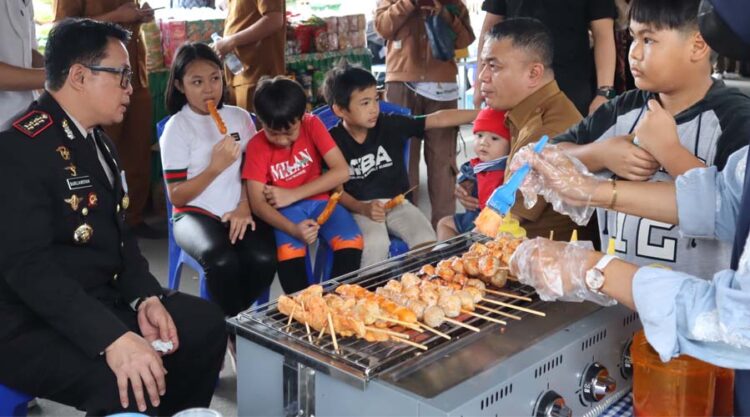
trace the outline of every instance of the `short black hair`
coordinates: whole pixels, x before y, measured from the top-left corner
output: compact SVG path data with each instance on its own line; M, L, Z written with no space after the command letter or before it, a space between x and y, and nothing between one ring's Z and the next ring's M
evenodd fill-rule
M177 51L172 64L167 84L167 90L165 96L165 103L167 111L172 115L180 111L187 102L186 96L176 86L176 80L182 82L187 68L190 63L197 60L205 60L211 62L217 66L222 76L222 96L220 100L217 104L217 108L221 108L226 99L227 89L223 74L223 63L213 50L206 44L199 42L187 42L181 46Z
M657 30L698 31L698 13L700 0L632 0L629 12L629 19L636 22L650 26Z
M374 75L369 71L361 67L351 65L343 58L337 65L326 73L325 79L321 88L321 92L327 103L331 106L335 104L348 110L350 103L352 94L356 91L360 91L377 85Z
M253 100L256 115L265 127L276 130L286 130L294 123L302 118L306 110L307 100L303 87L297 82L284 76L277 76L273 78L265 78L260 81L256 89Z
M102 59L106 57L107 44L110 38L115 39L127 45L131 36L131 32L116 24L108 22L103 22L82 18L67 18L54 25L49 34L45 52L45 68L47 84L47 88L52 91L56 91L64 86L70 67L76 63L88 65L99 65Z
M552 70L553 57L554 51L553 37L549 29L540 21L536 19L527 17L520 17L505 20L493 26L488 34L491 39L498 40L509 39L512 43L513 47L521 49L532 55L547 68Z

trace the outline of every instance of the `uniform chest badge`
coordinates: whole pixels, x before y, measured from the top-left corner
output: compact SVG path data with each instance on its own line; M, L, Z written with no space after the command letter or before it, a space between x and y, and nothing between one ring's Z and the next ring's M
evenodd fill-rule
M78 244L84 244L90 241L90 240L93 235L94 231L92 227L88 223L83 223L75 229L73 237L74 241Z
M88 207L92 208L97 206L98 204L98 197L96 193L94 192L90 192L87 197L87 203Z
M64 146L58 146L55 150L56 152L60 154L61 158L67 162L70 158L70 152L68 148Z
M130 204L130 199L128 195L126 194L125 194L122 199L122 205L123 209L127 210Z
M82 201L83 200L76 195L77 194L72 194L70 198L66 199L63 201L70 205L71 209L74 211L78 211L79 206Z
M63 119L62 124L63 129L68 139L71 140L75 139L75 136L69 124L67 119Z
M33 138L37 136L53 124L52 118L49 114L39 110L33 110L16 120L13 124L15 128L29 137Z
M76 177L77 175L77 167L73 164L67 165L64 169L69 172L71 176Z

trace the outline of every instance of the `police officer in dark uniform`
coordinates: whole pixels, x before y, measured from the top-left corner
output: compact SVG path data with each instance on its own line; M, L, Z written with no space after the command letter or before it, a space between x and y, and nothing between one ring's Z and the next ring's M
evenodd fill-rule
M0 176L5 184L0 187L0 383L29 394L74 406L95 416L128 410L168 416L187 407L208 407L224 356L226 340L223 316L217 307L196 297L164 291L148 270L148 266L124 220L129 201L116 151L100 127L122 121L132 90L126 45L131 34L117 25L86 20L68 20L58 23L50 33L46 51L47 91L14 121L10 129L0 133Z

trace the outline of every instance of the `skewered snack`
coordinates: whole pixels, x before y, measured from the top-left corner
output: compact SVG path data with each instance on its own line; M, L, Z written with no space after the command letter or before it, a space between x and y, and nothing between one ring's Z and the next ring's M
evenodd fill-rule
M316 221L318 225L322 225L329 219L333 212L343 192L338 191L331 194L331 195L324 209L317 218Z
M219 114L214 100L207 100L206 103L208 110L216 125L219 131L222 135L226 135L228 130L220 114Z
M389 200L385 203L384 208L386 211L390 210L399 205L405 201L406 194L407 195L418 187L418 185L415 185L405 192L394 197Z

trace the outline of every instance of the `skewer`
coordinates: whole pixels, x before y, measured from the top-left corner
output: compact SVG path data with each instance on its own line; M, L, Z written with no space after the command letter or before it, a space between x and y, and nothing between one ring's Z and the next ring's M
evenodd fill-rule
M468 315L486 320L492 322L494 322L500 324L507 325L507 322L484 315L467 310L461 308L461 312Z
M485 288L484 291L488 293L500 296L517 299L519 300L531 302L532 300L531 298L514 294L512 293L502 291L492 290Z
M297 307L296 303L295 306L293 308L286 325L282 329L290 327L295 313L297 308Z
M446 339L451 340L450 336L431 327L423 323L419 323L422 327L435 334Z
M423 331L418 325L400 320L381 316L375 316L376 319L379 320L396 323L402 326L416 331L420 333L423 333Z
M320 341L320 340L325 333L326 328L324 327L322 327L320 332L316 340L316 341Z
M521 320L521 317L508 313L493 309L477 304L475 307L486 311L501 315L502 316L516 320Z
M550 240L554 240L554 230L550 230L549 239Z
M404 339L400 338L396 338L395 340L402 343L418 348L422 350L428 350L428 347L425 345L417 343Z
M451 323L458 326L466 328L475 332L480 332L480 329L474 326L469 325L453 319L446 317L444 319L445 322Z
M330 310L327 315L327 320L329 325L330 331L331 336L335 350L336 353L339 353L339 348L337 342L336 334L335 333L331 315Z
M365 326L365 329L372 332L382 333L395 337L399 338L408 339L410 338L409 335L385 329L369 326Z
M306 328L307 336L309 343L313 343L312 339L309 325L306 319L304 322ZM305 301L301 301L301 306L304 312L305 309L304 302Z
M484 298L482 300L487 302L505 307L512 308L517 310L522 311L542 317L546 317L546 313L536 310L519 306L512 304L502 302Z

